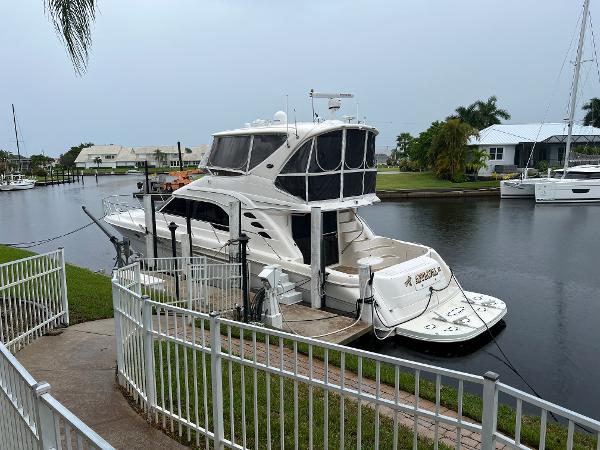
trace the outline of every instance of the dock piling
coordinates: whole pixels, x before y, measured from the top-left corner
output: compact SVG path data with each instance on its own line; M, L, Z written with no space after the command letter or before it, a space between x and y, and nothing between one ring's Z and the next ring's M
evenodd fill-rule
M322 258L321 252L322 248L322 215L320 207L311 207L311 284L311 307L319 309L323 306L322 303L322 274L321 270Z

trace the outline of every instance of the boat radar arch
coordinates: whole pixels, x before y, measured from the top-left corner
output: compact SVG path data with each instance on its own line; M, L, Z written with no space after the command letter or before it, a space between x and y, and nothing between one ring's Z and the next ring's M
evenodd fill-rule
M335 120L335 115L337 111L341 108L341 98L353 98L354 96L353 94L345 93L325 93L315 92L312 88L309 93L310 99L319 98L328 98L328 108L331 114L331 120Z

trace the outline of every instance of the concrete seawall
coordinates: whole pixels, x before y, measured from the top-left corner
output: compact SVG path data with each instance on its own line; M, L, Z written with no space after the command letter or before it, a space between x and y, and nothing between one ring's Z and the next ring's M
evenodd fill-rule
M379 190L376 192L378 197L382 200L394 200L408 198L429 198L452 197L500 197L500 188L493 188L465 189L410 189L388 190Z

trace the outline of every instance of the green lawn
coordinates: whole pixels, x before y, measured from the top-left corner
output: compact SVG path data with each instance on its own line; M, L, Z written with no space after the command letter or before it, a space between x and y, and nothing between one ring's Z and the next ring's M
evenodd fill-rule
M325 426L328 430L329 448L340 448L341 409L344 411L344 437L345 448L356 448L357 426L360 417L362 448L375 448L375 409L363 404L358 412L358 403L350 397L343 399L338 395L316 387L310 388L304 383L295 384L290 378L280 382L279 378L241 365L224 361L222 367L223 406L224 418L224 437L230 440L233 433L236 444L242 444L242 426L246 428L246 448L267 448L267 428L270 424L272 448L279 448L282 440L285 448L294 448L297 439L299 448L309 448L310 435L315 448L325 448L323 440ZM213 421L212 412L211 359L198 351L170 343L160 342L155 345L157 396L158 404L203 427L212 428ZM170 434L182 442L195 448L205 448L205 437L186 430L167 418L163 423L162 417L159 421ZM394 424L392 419L381 414L379 418L379 441L381 448L393 448ZM398 425L398 449L412 448L413 438L412 428ZM432 440L418 437L418 449L434 449ZM294 404L297 408L298 428L296 435L294 425ZM280 406L282 399L284 404L283 429L280 420ZM445 444L439 444L440 450L450 450ZM325 423L325 409L327 407L329 420ZM208 401L204 404L202 397L205 392ZM231 427L231 411L233 415L233 431ZM258 404L254 411L254 398ZM194 372L194 360L197 364ZM312 395L312 406L309 400Z
M435 177L433 173L429 172L411 172L409 173L387 174L378 173L377 178L376 190L424 189L444 189L469 188L473 189L487 187L499 187L499 181L485 181L454 183L448 180L443 180Z
M541 423L539 415L523 414L521 424L521 442L534 447L538 447L540 440L540 427ZM557 450L566 448L568 435L566 427L555 422L550 414L548 417L546 440L546 449ZM516 412L514 408L505 404L500 404L498 408L497 427L499 431L511 437L515 436ZM463 392L463 415L478 422L482 421L483 402L481 397L468 392ZM440 392L440 404L457 412L459 403L457 387L442 384ZM574 434L574 448L592 450L597 448L597 437L576 430ZM419 397L434 402L436 401L436 388L434 382L421 377L419 381ZM402 370L399 377L399 386L401 390L413 394L415 393L415 375L410 371ZM395 365L383 363L380 366L380 376L381 382L390 386L395 386ZM362 364L362 373L364 377L372 380L376 380L376 365L373 360L363 359ZM344 366L347 371L358 374L358 357L346 353ZM328 360L331 365L341 367L341 355L339 351L329 350L328 355ZM313 357L324 361L324 350L319 347L313 347ZM309 356L309 345L300 342L297 347L299 353ZM266 342L266 335L258 332L256 336L258 342ZM278 338L271 336L268 341L273 345L278 345ZM284 346L291 349L293 345L292 340L284 340ZM232 329L232 336L239 339L239 329ZM221 329L222 336L228 334L224 325Z
M90 270L67 264L66 269L70 322L72 324L88 321L108 318L113 317L112 298L111 281L108 276L95 273ZM28 251L0 245L0 263L6 262L34 255L35 253Z

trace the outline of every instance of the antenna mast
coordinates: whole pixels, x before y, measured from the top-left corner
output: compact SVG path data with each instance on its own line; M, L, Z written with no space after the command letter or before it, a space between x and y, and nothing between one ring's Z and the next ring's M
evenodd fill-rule
M12 108L13 119L14 129L15 134L18 156L19 174L21 171L21 161L20 148L19 143L17 130L16 119L14 104L11 104Z
M574 116L576 105L576 101L578 86L580 75L580 69L587 22L588 18L589 4L589 0L585 0L584 2L582 22L580 33L574 72L574 79L572 87L570 102L568 124L568 132L565 151L563 173L562 178L565 178L568 167L568 161L572 140L572 132L574 120Z

